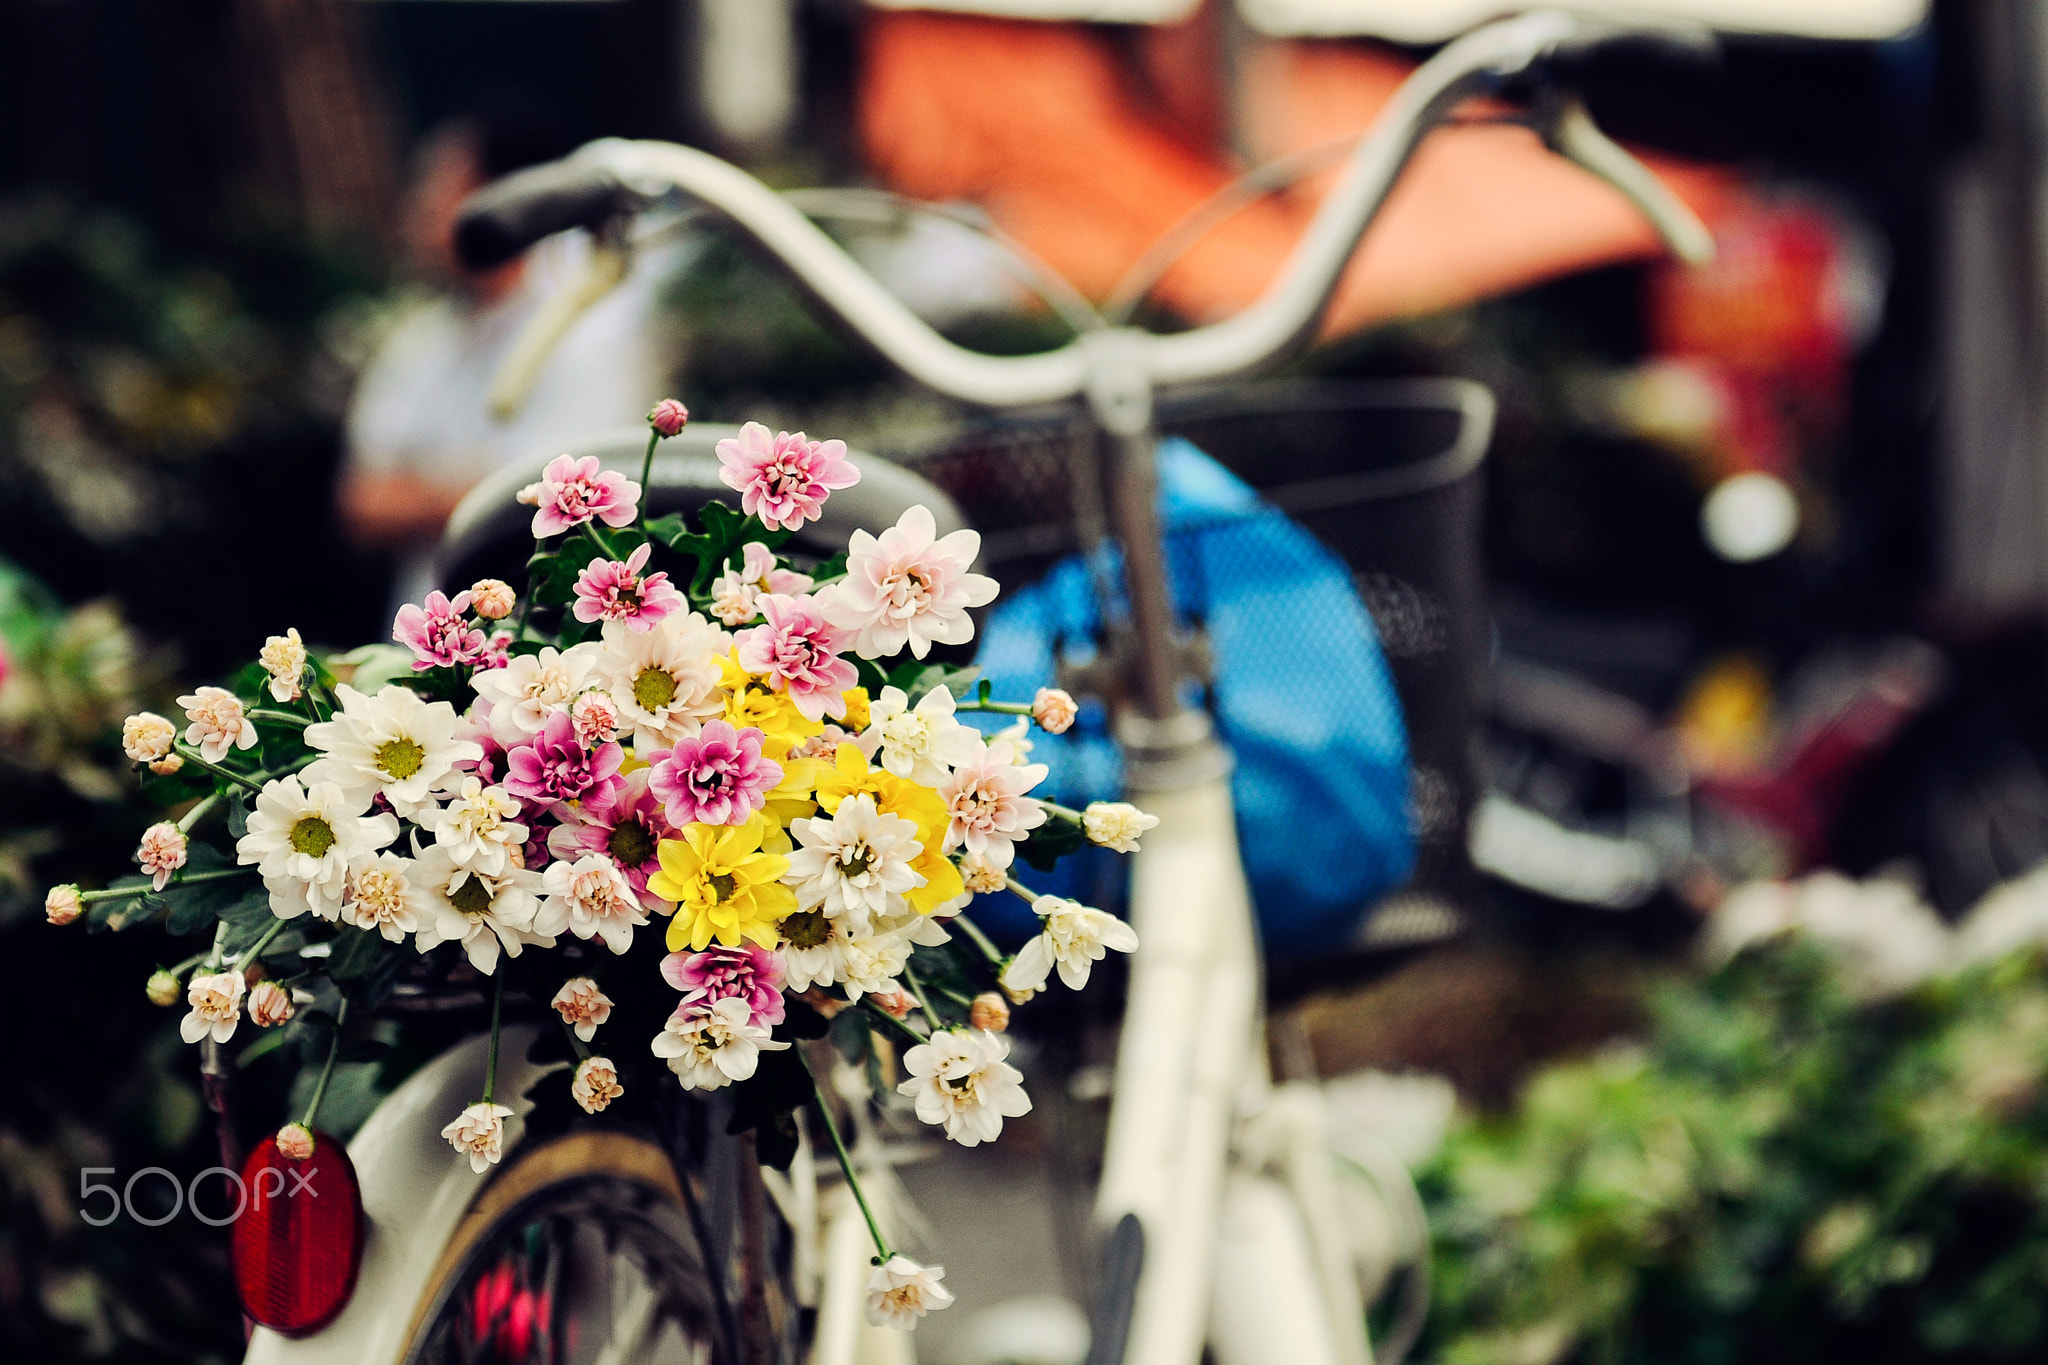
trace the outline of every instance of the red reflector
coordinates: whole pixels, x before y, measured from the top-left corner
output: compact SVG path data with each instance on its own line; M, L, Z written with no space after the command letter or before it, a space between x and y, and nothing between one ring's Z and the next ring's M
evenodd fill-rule
M287 1159L269 1137L259 1143L242 1170L246 1204L232 1231L232 1257L243 1310L256 1322L291 1337L319 1331L341 1311L353 1291L362 1255L364 1224L359 1188L354 1168L338 1139L317 1133L314 1154L304 1161Z

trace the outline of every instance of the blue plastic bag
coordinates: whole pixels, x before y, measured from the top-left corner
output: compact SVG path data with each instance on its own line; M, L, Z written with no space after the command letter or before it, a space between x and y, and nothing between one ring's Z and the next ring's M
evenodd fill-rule
M1177 606L1183 617L1203 623L1215 661L1214 700L1219 726L1236 759L1232 782L1242 851L1269 955L1286 958L1336 947L1349 937L1374 899L1409 876L1415 853L1407 810L1408 754L1401 709L1371 621L1341 560L1217 463L1183 440L1168 439L1160 450L1161 505ZM984 626L977 660L997 696L1024 697L1053 682L1056 650L1084 648L1099 635L1099 613L1087 565L1078 557L1057 564L1045 578L999 601ZM1031 759L1051 768L1038 793L1073 807L1118 796L1121 757L1099 706L1089 705L1066 736L1033 731ZM1105 906L1121 904L1126 863L1092 848L1049 875L1019 868L1031 886ZM1013 942L1033 931L1034 920L1020 899L980 897L976 915ZM972 717L985 731L1002 728L986 715Z

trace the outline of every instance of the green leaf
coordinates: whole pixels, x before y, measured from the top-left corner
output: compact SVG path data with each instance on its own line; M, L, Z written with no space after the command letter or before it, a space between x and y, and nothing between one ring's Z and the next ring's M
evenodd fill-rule
M680 513L671 513L646 522L644 528L647 535L659 543L674 548L675 539L689 533L684 519Z
M1086 846L1087 842L1083 828L1079 823L1051 816L1044 824L1031 831L1027 838L1016 845L1016 851L1035 869L1045 872L1053 871L1059 860Z
M338 1053L338 1061L346 1063L361 1063L379 1061L392 1050L391 1044L374 1038L365 1038L343 1046Z
M978 666L955 668L940 664L921 665L907 683L897 681L896 675L892 673L891 684L903 688L911 705L938 687L945 687L957 697L963 697L981 671ZM896 674L902 674L906 670L900 666Z
M333 941L333 950L328 962L328 975L338 983L355 982L367 976L377 965L388 944L379 933L344 926Z
M849 1008L841 1011L830 1023L830 1036L834 1045L849 1065L859 1066L869 1054L871 1047L870 1030L860 1010Z
M814 579L814 589L825 586L844 577L848 558L847 552L842 550L822 562L813 569L810 576Z
M226 809L226 827L230 837L238 840L247 835L247 822L249 811L239 790L225 799Z
M241 880L223 880L184 886L174 883L165 887L157 896L169 911L165 926L167 932L176 937L212 929L224 912L239 903L248 894L249 886Z

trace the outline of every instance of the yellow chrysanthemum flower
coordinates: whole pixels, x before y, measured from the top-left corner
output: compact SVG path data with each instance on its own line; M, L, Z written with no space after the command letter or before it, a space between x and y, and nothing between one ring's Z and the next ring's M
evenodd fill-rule
M869 694L864 687L857 687L841 693L847 712L840 723L845 730L856 733L868 728L871 722Z
M793 819L814 815L819 809L813 795L818 779L830 769L830 765L817 758L793 759L788 756L788 747L785 743L773 756L783 769L783 777L780 783L766 794L763 812L771 827L764 837L762 847L768 852L786 855L794 846L786 832Z
M771 690L756 676L748 673L738 662L735 651L719 659L722 688L727 697L722 718L737 728L758 727L769 739L780 740L792 746L823 732L824 722L805 718L788 694Z
M741 826L711 826L693 822L682 830L680 838L662 840L656 848L661 869L647 880L650 892L677 905L665 941L670 951L703 950L714 938L725 946L737 946L745 939L771 949L778 943L778 922L796 909L795 892L777 882L788 870L789 859L763 850L763 841L773 825L758 812Z

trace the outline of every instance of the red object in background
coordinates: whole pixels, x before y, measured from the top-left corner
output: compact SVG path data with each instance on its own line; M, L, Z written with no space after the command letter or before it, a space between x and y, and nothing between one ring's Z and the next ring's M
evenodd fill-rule
M1714 455L1716 478L1755 470L1790 478L1803 457L1819 453L1834 444L1847 411L1855 324L1847 284L1855 267L1844 225L1823 207L1797 198L1767 198L1740 194L1711 220L1718 248L1714 261L1694 268L1662 263L1650 275L1647 318L1653 355L1684 360L1711 370L1729 405Z
M327 1325L346 1304L355 1286L364 1244L364 1217L357 1175L340 1141L317 1132L313 1156L299 1162L283 1156L273 1139L260 1142L241 1170L247 1204L233 1226L231 1247L238 1292L245 1312L257 1323L288 1336L305 1336Z
M865 17L858 114L862 142L878 176L897 191L929 200L971 199L1087 295L1100 299L1155 239L1245 169L1223 145L1225 107L1210 5L1182 25L1142 29L897 10L869 10ZM1337 336L1386 319L1440 311L1588 267L1660 256L1664 250L1645 220L1611 188L1546 151L1526 127L1468 126L1438 129L1426 139L1334 297L1322 335ZM1303 40L1256 44L1235 95L1254 159L1263 160L1355 135L1370 125L1416 62L1374 43ZM1211 231L1160 280L1155 299L1187 319L1207 322L1243 309L1273 280L1333 181L1325 174L1245 208ZM1652 169L1711 223L1734 173L1653 154Z
M480 1276L470 1298L470 1332L479 1358L512 1361L529 1360L535 1342L541 1339L552 1319L552 1296L546 1291L532 1288L516 1259L510 1256Z

